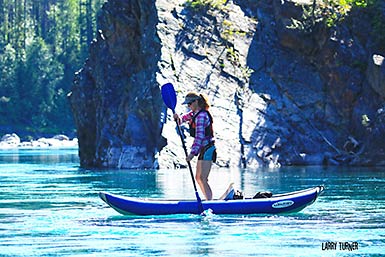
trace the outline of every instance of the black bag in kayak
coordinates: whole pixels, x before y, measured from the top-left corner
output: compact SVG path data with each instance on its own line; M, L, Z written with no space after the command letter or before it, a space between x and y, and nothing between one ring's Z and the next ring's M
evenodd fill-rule
M253 198L253 199L264 198L270 198L272 197L272 193L268 191L264 191L266 192L260 192L256 193L254 197Z

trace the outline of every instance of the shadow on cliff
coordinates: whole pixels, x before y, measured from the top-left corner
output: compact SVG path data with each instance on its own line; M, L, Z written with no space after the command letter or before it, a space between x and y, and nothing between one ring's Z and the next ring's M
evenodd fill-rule
M312 163L324 163L324 156L320 152L330 152L334 154L339 153L339 149L334 146L328 138L333 137L315 126L318 120L322 120L322 113L317 110L322 100L322 81L318 74L309 66L304 65L295 53L281 46L280 42L281 38L276 34L279 29L274 16L273 4L270 0L266 3L254 3L246 1L235 1L241 8L245 14L252 18L257 18L258 23L247 56L247 66L253 70L248 82L249 88L254 96L250 105L256 106L255 122L256 126L247 140L243 140L243 163L245 167L255 159L261 165L269 166L290 165L304 165ZM244 117L240 110L241 121ZM244 137L241 128L240 137Z
M161 48L156 31L158 17L154 1L150 0L141 0L139 1L107 1L103 6L98 17L98 38L91 44L89 57L84 66L76 75L70 100L78 133L80 162L82 167L147 168L156 166L154 154L165 145L164 139L161 135L161 124L159 120L163 104L156 79Z
M359 9L352 10L350 16L330 29L322 22L312 24L311 31L306 31L296 28L288 28L291 18L300 19L304 10L289 1L269 1L235 0L245 14L258 19L258 25L247 56L247 65L254 71L249 80L249 89L260 97L265 109L258 109L264 119L264 125L255 127L250 140L250 153L255 153L265 162L269 160L264 157L275 155L283 165L308 165L312 164L339 165L360 165L373 162L382 163L378 157L383 155L382 147L377 147L378 140L374 140L373 131L381 131L380 126L375 126L380 117L382 102L381 97L372 90L373 84L378 85L377 76L370 73L366 66L371 63L372 50L367 42L373 43L371 33L363 34L370 26L365 22L370 21L369 10ZM363 114L373 117L371 127L364 128L362 121Z

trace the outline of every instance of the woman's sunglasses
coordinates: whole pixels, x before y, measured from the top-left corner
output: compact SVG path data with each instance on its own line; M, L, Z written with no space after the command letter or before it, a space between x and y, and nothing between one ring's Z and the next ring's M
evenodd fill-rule
M196 101L196 100L197 99L193 100L187 103L187 106L190 106L192 103Z

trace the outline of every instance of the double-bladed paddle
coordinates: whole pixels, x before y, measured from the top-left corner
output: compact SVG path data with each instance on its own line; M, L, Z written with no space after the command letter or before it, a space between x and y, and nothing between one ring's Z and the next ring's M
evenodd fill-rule
M168 108L172 110L173 114L175 114L175 109L177 102L177 100L176 93L172 84L173 83L165 83L161 88L162 97L165 104ZM198 205L198 209L199 213L204 215L204 211L201 199L197 190L197 188L192 169L190 161L187 161L190 173L194 188L197 201ZM181 139L183 148L186 156L187 158L188 154L187 149L184 141L181 129L178 123L178 121L176 121L177 129Z

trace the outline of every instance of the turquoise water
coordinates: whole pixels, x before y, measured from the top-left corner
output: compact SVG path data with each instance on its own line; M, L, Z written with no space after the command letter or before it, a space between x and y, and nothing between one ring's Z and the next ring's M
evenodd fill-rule
M93 171L79 168L77 150L26 150L0 151L0 256L186 256L381 256L385 251L385 169L365 168L333 168L311 167L271 169L221 169L214 167L210 177L215 197L219 197L231 181L249 197L259 190L269 190L275 193L297 190L324 184L326 189L316 202L299 213L287 215L232 215L211 215L204 217L193 215L180 215L141 217L120 215L99 199L97 193L103 191L138 197L177 198L195 198L188 170L99 170ZM330 242L337 242L335 250ZM343 248L346 241L350 247Z

